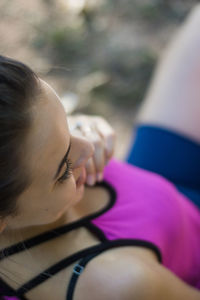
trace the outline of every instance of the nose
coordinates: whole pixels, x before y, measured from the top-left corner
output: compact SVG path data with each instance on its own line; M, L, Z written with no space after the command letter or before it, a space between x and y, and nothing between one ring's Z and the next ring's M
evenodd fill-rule
M93 156L94 152L94 148L93 144L88 141L84 138L80 137L71 136L71 158L73 163L72 167L73 169L82 167L87 161L89 158Z

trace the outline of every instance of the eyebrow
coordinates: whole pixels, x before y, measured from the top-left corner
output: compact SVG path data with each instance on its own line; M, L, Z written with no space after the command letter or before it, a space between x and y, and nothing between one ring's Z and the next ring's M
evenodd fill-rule
M71 146L71 140L68 148L68 149L66 153L62 159L60 163L56 172L56 174L55 174L53 179L55 180L58 176L59 175L62 168L68 156Z

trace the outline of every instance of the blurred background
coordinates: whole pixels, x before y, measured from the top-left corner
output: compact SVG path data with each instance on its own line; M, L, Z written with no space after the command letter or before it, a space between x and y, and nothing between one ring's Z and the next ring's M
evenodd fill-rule
M136 113L140 104L143 99L156 62L168 42L191 9L199 1L191 0L79 0L0 0L0 53L23 61L33 68L40 76L54 87L62 99L69 113L77 113L96 114L104 116L112 125L115 129L117 134L117 144L115 156L121 159L125 157L131 137Z

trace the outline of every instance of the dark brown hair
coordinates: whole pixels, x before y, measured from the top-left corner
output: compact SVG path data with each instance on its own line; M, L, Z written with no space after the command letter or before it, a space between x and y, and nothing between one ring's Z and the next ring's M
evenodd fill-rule
M31 122L32 118L31 113L31 107L34 103L37 97L36 96L39 92L39 81L37 75L26 65L18 61L2 56L0 56L0 218L16 213L17 203L16 199L30 183L30 179L23 166L23 162L22 151L26 135L31 127Z

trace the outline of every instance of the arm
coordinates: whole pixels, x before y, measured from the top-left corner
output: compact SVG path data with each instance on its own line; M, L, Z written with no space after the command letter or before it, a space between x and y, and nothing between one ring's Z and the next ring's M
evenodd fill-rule
M157 262L155 258L149 259L145 252L144 255L135 255L128 253L122 257L121 250L116 250L115 254L108 253L101 255L88 264L88 266L79 279L76 289L74 299L77 300L91 299L96 300L108 300L112 299L119 300L200 300L200 292L185 283L164 267Z
M141 274L141 279L142 285L147 287L148 289L141 291L141 300L161 300L159 299L166 300L200 300L200 292L194 288L188 285L163 266L159 264L155 263L155 264L151 266L147 266L147 269L144 268ZM152 294L148 295L148 290L152 290ZM133 297L132 300L137 299Z

